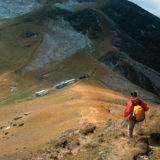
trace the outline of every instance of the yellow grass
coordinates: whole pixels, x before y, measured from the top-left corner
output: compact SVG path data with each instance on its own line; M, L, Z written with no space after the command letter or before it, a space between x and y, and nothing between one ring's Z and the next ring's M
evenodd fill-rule
M20 23L24 19L19 19L14 22L10 22L6 21L7 26L0 25L1 30L0 31L1 36L0 41L0 90L0 126L11 126L10 130L2 131L0 129L0 159L7 160L12 160L17 158L21 159L30 155L30 153L42 148L46 143L60 135L60 133L66 129L78 127L85 122L91 122L93 123L104 122L109 118L114 119L118 119L122 118L122 114L129 97L125 96L134 89L144 94L145 99L149 97L154 100L156 97L134 85L124 78L110 70L108 67L103 65L94 58L93 57L99 58L108 52L114 50L113 44L113 34L107 31L100 36L99 43L94 42L95 46L95 50L92 56L88 54L87 49L85 49L67 58L56 65L54 64L49 64L42 68L32 72L26 73L22 71L23 68L33 57L34 52L41 42L43 34L43 28L37 24L32 22L25 23ZM39 98L34 98L33 93L42 89L51 88L61 81L73 78L79 79L79 76L89 75L89 78L78 82L72 85L56 91L46 96ZM28 29L35 33L39 33L37 40L25 37L26 30ZM49 73L50 76L44 80L38 80L36 77L42 73ZM10 123L15 117L23 116L25 112L30 112L29 115L16 121L11 124ZM16 86L16 90L11 94L11 86ZM18 126L22 123L25 125L21 127ZM6 131L9 134L5 135ZM17 126L13 126L15 123Z
M7 107L0 108L0 125L5 125L9 121L13 120L14 118L23 115L26 111L31 113L26 117L18 120L14 122L18 125L24 121L24 127L13 127L12 125L10 130L4 132L0 132L0 146L2 146L0 152L4 160L7 159L16 158L16 153L20 157L25 155L29 155L30 152L39 149L49 141L53 139L66 129L76 127L85 122L90 122L94 123L99 122L103 122L110 118L116 119L121 117L124 107L124 106L113 104L112 105L111 100L114 102L113 98L127 101L128 99L116 92L106 89L102 88L98 83L91 80L87 80L81 81L73 85L57 91L47 96L41 98L37 98L33 100L27 102L23 102L18 104L12 104L5 106ZM120 112L117 113L111 112L114 107ZM108 111L108 107L112 108L110 113ZM5 132L9 132L9 134L5 136L4 135ZM27 152L22 148L27 147ZM19 153L19 150L22 150L22 153ZM18 151L15 149L18 148ZM6 157L4 156L6 153Z

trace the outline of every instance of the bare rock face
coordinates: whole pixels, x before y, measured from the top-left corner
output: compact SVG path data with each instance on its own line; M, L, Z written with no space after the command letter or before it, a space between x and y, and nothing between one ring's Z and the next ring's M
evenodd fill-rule
M160 74L154 70L146 66L135 61L131 58L125 53L121 52L112 52L108 53L99 59L99 60L109 66L112 70L124 76L129 80L135 84L158 95L160 95L160 83L159 85L160 78Z
M127 53L131 57L135 60L150 67L159 72L160 70L159 64L160 62L160 53L159 55L160 49L160 19L157 17L146 11L135 4L126 0L111 0L100 8L102 12L109 16L116 25L116 27L112 27L113 30L116 30L119 35L120 41L115 44L120 50Z
M63 0L59 1L57 0L57 4L56 1L47 0L43 1L45 0L3 0L5 1L0 1L0 19L6 19L15 17L23 15L28 13L32 11L37 8L41 7L46 4L49 3L54 3L53 6L67 10L71 11L77 8L78 7L85 5L83 4L94 2L94 0L87 1L69 0Z
M110 51L100 58L100 61L108 65L113 70L122 75L135 84L143 88L156 94L156 95L160 95L160 87L159 83L160 79L160 73L159 75L160 70L159 66L160 62L160 52L159 48L160 40L160 19L157 17L139 7L131 2L124 0L114 0L107 3L100 7L101 12L109 17L110 21L106 19L107 22L110 28L110 30L114 31L114 46L119 50L118 52Z
M25 67L24 71L30 71L34 70L38 68L41 68L48 63L54 63L64 59L77 52L87 47L90 49L92 48L92 43L88 36L76 31L71 25L68 21L66 21L62 18L57 18L57 20L54 20L50 19L44 24L46 28L46 32L43 37L43 40L41 44L37 49L35 57L35 60Z
M37 0L7 0L3 1L0 1L0 19L11 18L19 16L30 12L34 9L40 7L40 2L39 4Z
M93 124L89 123L90 124L87 124L83 126L82 127L80 131L82 134L86 135L90 133L93 133L96 128L97 127Z

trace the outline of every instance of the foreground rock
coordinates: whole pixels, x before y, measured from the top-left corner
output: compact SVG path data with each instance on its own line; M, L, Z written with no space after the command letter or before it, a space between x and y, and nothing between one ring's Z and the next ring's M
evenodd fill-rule
M121 160L123 159L128 160L133 159L140 160L159 159L160 157L158 150L160 149L160 146L157 146L157 148L151 147L150 142L155 140L155 136L153 139L153 134L149 135L143 135L148 131L144 129L144 132L139 135L137 134L134 139L129 140L127 134L127 128L124 122L122 126L122 121L117 122L110 119L104 124L99 124L96 126L93 124L84 124L81 128L72 130L67 130L56 140L50 143L48 148L43 151L41 155L37 154L33 159L40 160L71 160L69 159L76 160L108 160L106 159ZM141 131L141 127L144 125L137 126L137 133ZM156 139L158 136L156 134Z

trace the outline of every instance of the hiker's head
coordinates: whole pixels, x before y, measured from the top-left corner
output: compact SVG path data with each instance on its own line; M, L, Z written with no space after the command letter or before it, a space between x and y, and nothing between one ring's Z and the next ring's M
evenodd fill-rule
M137 92L131 92L131 97L134 98L132 97L137 97Z

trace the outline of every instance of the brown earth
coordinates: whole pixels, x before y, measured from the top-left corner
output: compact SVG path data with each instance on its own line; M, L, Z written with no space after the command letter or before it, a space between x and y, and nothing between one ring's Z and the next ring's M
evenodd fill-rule
M33 156L37 150L41 150L47 147L47 143L50 144L50 141L55 140L64 130L71 129L75 129L80 127L85 123L94 123L92 124L104 123L108 119L117 120L121 120L114 124L119 128L119 132L120 136L123 132L127 136L127 131L121 130L121 125L119 125L122 118L123 112L126 105L129 100L129 97L127 97L123 94L117 91L115 91L104 86L104 84L94 78L88 78L90 79L81 80L72 85L71 85L59 90L56 90L50 94L46 96L38 98L34 98L30 100L24 102L18 103L7 104L0 107L0 126L5 126L0 131L0 159L7 160L19 159L23 159L28 158ZM148 112L150 119L148 119L148 124L146 132L149 137L153 133L158 133L159 127L157 123L157 120L159 116L158 105L150 102L145 101L151 107L151 111ZM126 142L127 138L125 135L125 139L122 138L120 141L114 140L110 142L110 145L113 144L120 149L124 144L124 148L130 149ZM125 155L125 150L121 153L121 157L123 157L123 152ZM113 154L113 160L117 156ZM10 128L5 130L5 128L10 126ZM151 99L154 98L150 94ZM115 144L119 143L119 147ZM24 116L25 112L28 115ZM139 130L141 135L142 130ZM153 113L157 113L154 116ZM107 139L112 137L106 137ZM121 88L125 89L124 86ZM82 151L82 155L84 154Z
M84 124L77 129L73 129L67 130L58 138L49 143L48 147L44 150L39 151L32 159L41 160L64 160L62 159L69 160L94 160L92 159L101 160L107 160L111 159L116 160L160 160L160 133L159 135L160 128L156 130L149 130L154 127L145 125L147 124L151 125L150 121L151 112L148 115L147 123L141 123L137 124L134 133L134 138L130 139L128 137L127 121L107 119L106 123L97 123L96 125L92 123ZM158 119L153 118L155 119L151 122Z
M102 88L98 83L93 82L89 80L81 81L73 85L57 91L47 96L41 98L37 98L33 100L27 102L23 102L18 104L11 104L0 108L0 126L10 126L11 128L7 130L0 130L0 159L12 159L21 158L29 155L33 152L42 147L48 142L56 137L63 131L69 128L74 128L79 126L85 122L89 122L93 123L106 121L106 119L110 118L115 119L119 119L122 115L124 109L124 105L122 105L118 102L123 102L127 103L127 98L120 94L109 89ZM29 112L28 116L23 116L25 112ZM22 118L17 118L22 116Z
M91 76L87 79L81 80L72 85L66 87L62 89L53 91L52 93L46 96L38 98L33 97L23 100L23 96L17 99L10 101L2 102L0 106L0 159L7 160L20 159L25 159L32 156L37 151L47 147L47 143L57 138L65 129L73 129L79 127L85 123L103 123L108 119L117 120L122 119L123 111L130 97L125 96L135 89L141 97L143 99L147 102L149 106L156 106L151 101L155 102L160 100L155 96L153 94L146 91L131 83L124 78L110 70L108 67L98 62L88 55L79 53L70 57L58 65L55 72L52 72L53 78L56 82L59 79L64 79L68 76L77 77L84 74L88 74ZM33 83L43 84L47 81L39 81L32 77L34 76L22 75L16 75L16 81L18 85L16 93L21 96L21 92L26 89ZM6 87L7 91L4 95L7 97L10 92L9 88L10 84L14 79L14 75L6 74L5 78L1 77L1 81L6 80ZM64 68L59 71L58 69L63 64ZM30 113L26 116L23 115L28 112ZM156 129L158 124L154 124ZM10 129L5 128L10 126ZM40 85L36 88L39 89ZM93 71L93 65L95 69Z

